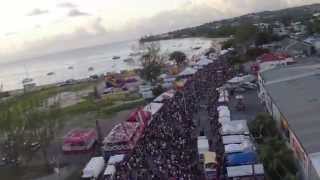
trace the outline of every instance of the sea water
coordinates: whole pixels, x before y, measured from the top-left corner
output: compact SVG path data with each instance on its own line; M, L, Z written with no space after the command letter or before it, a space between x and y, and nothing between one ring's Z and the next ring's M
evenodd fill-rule
M65 81L69 79L82 79L97 74L104 74L108 72L118 72L122 70L127 70L134 69L139 67L139 63L129 64L123 61L129 57L130 53L138 52L139 46L138 41L129 41L124 42L95 46L93 47L84 48L62 52L29 59L24 59L12 62L8 62L0 63L0 85L2 84L4 90L10 90L21 89L23 86L22 81L26 78L32 78L37 85L43 85L56 83ZM199 38L184 38L186 39L164 40L159 42L162 53L166 54L178 50L186 53L189 58L193 55L202 53L206 49L210 47L213 42L219 41L215 39ZM113 59L114 56L119 56L121 59ZM52 76L47 74L51 72L55 73ZM194 50L194 47L201 47L200 49ZM91 66L93 70L88 71ZM139 59L136 55L134 58Z

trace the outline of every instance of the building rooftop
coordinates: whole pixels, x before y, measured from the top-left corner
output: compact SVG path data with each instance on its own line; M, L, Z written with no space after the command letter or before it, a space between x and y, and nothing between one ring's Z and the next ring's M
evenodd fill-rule
M281 112L287 119L290 127L294 132L297 137L302 144L307 153L311 153L320 152L320 144L318 140L320 137L320 70L318 66L303 66L297 67L286 68L264 72L262 76L265 80L265 86L269 94Z
M320 176L320 152L316 153L309 154L310 159L312 164L316 171L319 176Z
M296 63L296 64L284 67L275 68L268 70L262 72L261 74L265 82L269 83L281 80L281 79L285 79L289 78L291 79L297 76L299 77L304 76L305 76L311 73L312 74L317 73L316 71L320 70L320 59L316 57L308 57L310 58L305 58L295 59Z

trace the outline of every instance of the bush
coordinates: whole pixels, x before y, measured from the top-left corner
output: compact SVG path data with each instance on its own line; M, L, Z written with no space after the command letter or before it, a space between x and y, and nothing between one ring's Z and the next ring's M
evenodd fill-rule
M234 43L234 39L230 39L226 41L225 40L222 44L222 47L221 47L223 50L226 49L233 47L235 42Z
M158 86L152 89L153 95L155 96L159 96L160 95L165 91L161 85L158 85Z
M279 132L277 128L276 122L273 120L271 116L265 113L261 113L256 116L254 121L249 124L249 126L251 133L256 139L258 143L258 150L259 156L263 163L267 173L270 179L284 179L291 178L296 179L297 168L294 159L293 152L288 147Z

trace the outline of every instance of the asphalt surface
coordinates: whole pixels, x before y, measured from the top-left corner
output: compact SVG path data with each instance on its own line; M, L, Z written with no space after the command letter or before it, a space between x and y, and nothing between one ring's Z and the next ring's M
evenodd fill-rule
M237 100L235 99L235 95L232 97L230 97L229 110L230 108L231 116L231 120L247 120L248 122L249 123L254 120L257 114L257 113L265 111L263 106L260 102L258 98L257 91L255 90L249 90L240 94L243 95L244 99L245 109L244 111L238 111L236 108Z

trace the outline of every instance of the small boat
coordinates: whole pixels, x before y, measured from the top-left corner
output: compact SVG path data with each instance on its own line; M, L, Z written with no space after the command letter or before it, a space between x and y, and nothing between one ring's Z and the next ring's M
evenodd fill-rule
M201 49L201 46L197 46L192 48L193 50L197 50Z
M55 74L54 72L51 72L47 73L47 76L51 76Z
M122 60L127 63L134 63L134 59L132 58L129 58Z
M89 67L88 70L89 71L93 71L95 69L93 67Z
M113 58L113 60L120 59L120 56L113 56L112 60Z
M69 66L68 69L71 70L75 68L73 66Z
M26 78L22 80L23 85L24 84L32 82L34 80L31 78Z

